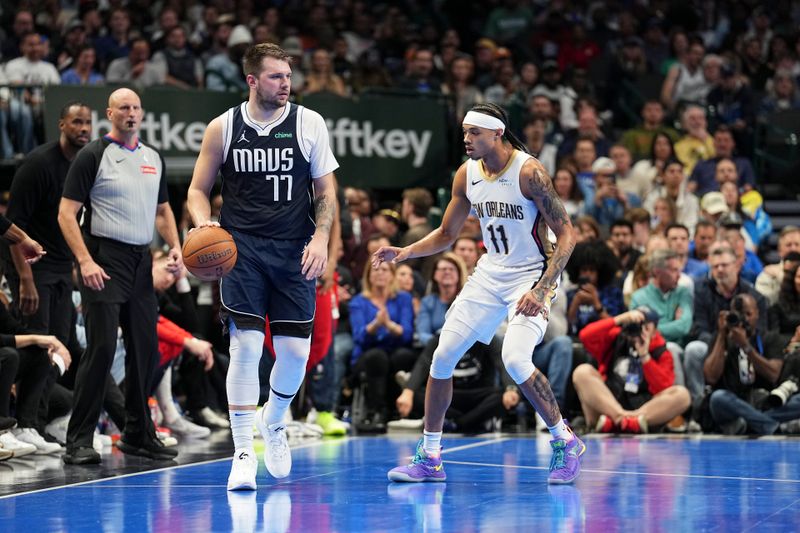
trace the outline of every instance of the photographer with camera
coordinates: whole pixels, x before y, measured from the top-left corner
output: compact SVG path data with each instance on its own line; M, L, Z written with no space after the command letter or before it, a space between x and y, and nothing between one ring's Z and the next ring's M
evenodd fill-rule
M693 417L697 418L699 414L697 411L704 396L706 382L704 378L703 366L717 333L718 318L721 311L729 309L732 299L739 294L749 294L756 300L758 309L758 331L767 331L767 308L766 301L751 284L740 277L740 265L737 261L735 252L726 242L718 241L712 244L709 254L710 277L702 280L695 286L693 322L689 338L697 339L688 343L684 352L684 365L686 385L691 394L694 408Z
M778 383L784 364L783 342L778 332L761 330L759 326L759 307L754 297L747 293L736 295L731 302L730 309L721 311L717 320L717 333L703 368L706 382L715 388L709 399L709 408L712 419L722 432L729 435L743 434L748 430L760 435L771 435L778 429L780 422L785 422L800 416L800 397L796 395L783 400L784 404L775 408L768 408L773 400L765 401L766 393ZM765 407L769 409L763 413L758 407Z
M652 428L666 423L685 411L691 402L687 388L674 384L673 355L667 350L665 340L656 328L660 316L649 307L643 306L611 318L603 319L588 325L581 331L580 338L589 354L597 360L598 368L588 364L578 365L573 374L573 381L587 424L604 433L646 433Z
M613 282L619 267L619 261L609 247L602 241L581 242L576 246L566 267L567 274L576 287L567 291L567 315L571 335L577 335L585 325L600 319L611 317L622 312L626 309L621 289Z

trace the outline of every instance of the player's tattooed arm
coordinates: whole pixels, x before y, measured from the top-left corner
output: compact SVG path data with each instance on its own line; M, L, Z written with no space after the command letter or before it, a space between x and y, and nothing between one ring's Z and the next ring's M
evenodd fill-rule
M554 188L550 177L542 165L537 160L530 160L523 168L523 190L529 198L533 200L548 226L555 234L557 239L555 248L548 262L548 267L537 286L543 289L551 289L555 286L573 251L576 243L576 237L571 220L560 198Z
M316 180L315 185L315 194L314 205L315 211L316 231L329 237L334 219L336 215L336 202L335 183L332 173Z

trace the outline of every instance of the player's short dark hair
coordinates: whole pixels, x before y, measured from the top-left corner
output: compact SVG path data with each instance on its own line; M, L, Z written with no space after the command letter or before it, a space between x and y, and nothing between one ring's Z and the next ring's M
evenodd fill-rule
M258 43L247 48L242 59L243 68L245 75L251 75L258 76L263 69L263 59L269 57L291 64L292 60L291 56L277 44L271 43Z
M71 108L75 107L84 108L90 108L89 105L83 102L74 100L69 102L61 108L59 118L61 119L65 119L69 113Z

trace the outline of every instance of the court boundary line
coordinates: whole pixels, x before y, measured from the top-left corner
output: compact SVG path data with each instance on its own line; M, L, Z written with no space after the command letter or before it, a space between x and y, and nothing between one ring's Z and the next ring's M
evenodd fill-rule
M800 480L768 478L761 478L711 475L691 474L680 474L649 472L639 472L608 470L594 469L582 469L581 472L603 474L664 477L718 480L747 481L757 481L800 484ZM473 466L533 470L549 470L549 467L539 466L517 465L510 465L491 463L484 463L465 461L458 461L448 460L443 463Z
M776 511L770 515L760 520L756 523L749 527L743 531L750 531L755 529L761 524L780 514L794 506L800 501L800 499L798 499L793 502Z
M222 461L230 460L230 456L214 459L190 463L168 466L145 471L122 474L98 479L83 481L50 487L40 489L36 489L0 496L0 501L21 496L70 488L80 487L91 484L156 473L180 469L193 466L200 466L214 463ZM308 448L312 448L319 445L332 442L341 443L347 442L353 440L358 437L351 436L347 436L342 439L333 440L321 440L302 444L295 447L291 447L292 450L298 450Z

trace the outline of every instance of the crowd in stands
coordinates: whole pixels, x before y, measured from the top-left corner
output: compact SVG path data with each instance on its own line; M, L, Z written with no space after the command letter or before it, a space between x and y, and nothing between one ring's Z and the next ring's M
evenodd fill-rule
M464 113L477 102L494 102L508 110L510 126L544 164L574 224L579 242L562 278L545 341L531 352L534 363L548 376L561 408L586 428L602 432L705 431L739 434L800 433L800 227L774 227L758 186L768 177L757 174L753 159L757 124L776 112L800 109L797 87L800 70L799 5L785 1L767 9L745 2L618 4L563 2L437 2L437 10L422 2L149 2L63 2L3 4L0 61L0 144L5 158L28 153L41 139L41 86L50 84L154 86L240 92L246 90L239 60L250 43L277 42L294 58L292 88L296 100L320 91L349 97L375 87L439 96L448 102L455 145ZM451 253L372 269L369 255L383 245L409 245L433 229L434 196L428 188L407 189L396 199L373 191L342 186L340 254L320 282L318 301L327 300L328 320L309 368L310 385L296 413L314 412L325 432L341 435L344 426L334 417L359 412L351 421L360 432L382 432L393 424L420 428L425 381L444 316L485 250L478 220L471 216ZM159 372L153 390L161 425L184 437L202 437L227 425L224 386L227 346L218 323L219 296L215 285L165 271L158 257L152 265L161 308ZM47 338L0 350L0 421L14 413L26 429L0 434L0 444L30 450L29 428L49 440L59 440L73 376L25 360L29 351L41 361ZM520 392L499 363L502 327L491 344L472 346L454 373L454 399L445 427L459 431L478 431L532 416L520 403ZM124 372L117 368L105 402L110 427L119 415ZM20 315L20 302L11 301L1 334L26 335L11 315ZM72 338L60 339L76 360L81 355L80 331ZM31 398L51 407L31 415ZM179 230L190 230L184 213ZM6 402L16 381L13 406Z

